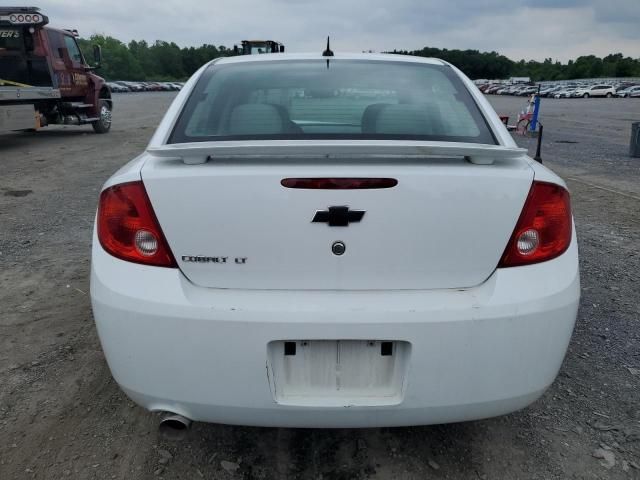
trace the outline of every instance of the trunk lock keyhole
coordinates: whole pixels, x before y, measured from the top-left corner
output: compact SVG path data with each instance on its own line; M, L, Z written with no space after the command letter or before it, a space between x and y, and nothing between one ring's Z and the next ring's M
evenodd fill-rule
M340 256L344 254L346 250L346 247L343 241L337 241L333 243L332 247L332 251L334 255Z

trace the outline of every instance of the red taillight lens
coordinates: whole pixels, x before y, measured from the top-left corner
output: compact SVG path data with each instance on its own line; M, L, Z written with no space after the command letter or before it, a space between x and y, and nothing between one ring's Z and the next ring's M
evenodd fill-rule
M97 224L99 241L103 248L112 255L123 260L149 265L176 268L176 262L159 225L142 182L137 181L116 185L108 188L102 192L99 203Z
M554 184L534 181L515 229L503 254L498 267L512 267L537 263L555 258L566 251L571 241L572 231L572 217L568 191L562 187Z

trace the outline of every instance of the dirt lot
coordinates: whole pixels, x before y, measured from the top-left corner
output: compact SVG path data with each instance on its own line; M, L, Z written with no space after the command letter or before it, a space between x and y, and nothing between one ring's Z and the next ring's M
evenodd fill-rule
M640 160L627 157L630 121L640 121L640 100L550 100L543 103L546 134L543 156L546 163L569 181L580 242L583 294L578 323L562 371L551 389L530 408L504 417L470 423L398 429L328 430L263 429L197 424L183 443L168 443L157 437L158 416L144 411L126 398L112 380L95 334L88 294L89 258L92 223L99 189L109 175L143 149L172 96L164 93L117 95L113 132L102 136L90 133L90 128L53 128L39 132L0 136L0 479L132 479L155 478L175 479L288 478L314 479L414 479L433 478L466 479L640 478ZM514 116L524 102L523 98L491 97L499 112Z

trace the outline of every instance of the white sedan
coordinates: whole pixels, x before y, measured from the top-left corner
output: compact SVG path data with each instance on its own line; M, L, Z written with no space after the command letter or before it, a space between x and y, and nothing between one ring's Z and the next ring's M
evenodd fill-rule
M567 187L560 178L519 149L490 105L469 79L445 61L407 56L361 54L336 56L277 54L217 59L201 68L179 92L145 151L108 179L100 195L92 253L91 298L98 332L112 375L128 396L144 408L168 413L163 426L183 429L192 421L278 427L363 427L419 425L470 420L500 415L525 407L541 396L557 376L571 337L579 301L578 249Z
M635 85L637 86L633 86L617 91L616 95L623 98L628 97L640 97L640 85Z

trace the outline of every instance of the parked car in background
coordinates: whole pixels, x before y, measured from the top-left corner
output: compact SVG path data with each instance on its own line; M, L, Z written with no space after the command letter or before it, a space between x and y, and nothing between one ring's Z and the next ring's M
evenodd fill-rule
M633 97L640 96L640 85L635 85L637 86L631 86L621 90L617 91L616 95L623 98L628 97Z
M112 91L121 92L133 92L156 91L177 91L181 89L184 84L183 82L158 82L146 81L142 82L124 81L114 81L108 83L113 86Z
M562 98L570 98L572 97L575 90L575 88L565 88L553 94L553 98L559 99Z
M636 86L640 86L640 83L636 82L626 81L613 85L616 87L616 92L627 89L628 88Z
M528 86L524 88L523 88L518 91L518 95L521 96L528 96L538 92L538 87L536 86Z
M568 98L611 97L615 96L622 97L636 97L640 96L640 84L632 81L624 81L609 83L601 83L594 80L588 81L573 81L559 84L553 83L546 83L542 85L521 84L485 84L479 85L479 89L486 94L526 96L539 92L540 97L559 98Z
M605 97L609 98L613 97L616 93L616 88L610 85L598 84L599 85L594 85L578 88L573 92L572 96L577 97L589 98L590 97Z
M145 90L142 84L135 82L127 81L123 81L121 82L117 82L123 84L127 86L132 92L141 92Z
M501 95L512 95L516 93L516 92L522 87L518 86L511 85L506 87L498 92Z
M545 96L550 92L556 88L556 86L554 85L542 85L539 92L540 96L544 97Z
M125 89L122 91L130 92L132 91L131 87L124 82L122 81L113 81L115 82L110 82L117 85L123 89Z
M541 89L540 94L543 97L549 97L558 92L562 90L564 88L561 86L550 86L545 88Z
M126 87L118 83L114 82L107 82L106 84L111 91L114 92L119 93L130 92L129 88Z

